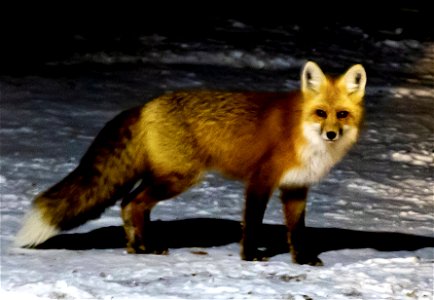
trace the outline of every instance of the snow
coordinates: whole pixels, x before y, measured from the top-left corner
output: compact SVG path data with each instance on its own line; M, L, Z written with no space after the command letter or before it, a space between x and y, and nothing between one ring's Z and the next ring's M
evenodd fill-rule
M245 262L239 258L238 231L243 209L243 186L212 173L205 176L204 181L172 201L161 202L154 210L152 218L172 233L164 237L173 244L168 255L128 255L122 245L120 209L118 204L108 209L100 219L89 222L63 236L66 241L82 249L16 249L12 244L33 198L72 170L100 128L121 110L137 105L167 90L199 88L282 90L298 85L299 68L304 61L298 53L282 52L280 45L265 42L247 50L236 46L226 46L221 41L175 42L162 35L139 37L143 44L152 44L155 49L136 54L92 52L59 62L51 62L53 73L16 77L0 76L1 118L0 136L1 144L0 176L1 214L0 240L1 244L1 299L308 299L433 299L434 269L433 133L434 129L432 77L423 72L432 58L429 50L409 72L411 81L404 84L388 83L390 74L370 77L369 70L366 101L367 113L360 141L323 181L313 187L309 194L307 223L321 251L320 256L325 265L321 267L302 266L291 263L289 255L278 248L268 262ZM274 194L264 218L273 244L278 245L283 221L278 195ZM433 45L413 40L398 41L386 39L374 45L376 51L406 51L410 49L433 49ZM249 25L232 19L223 31L238 30L253 31ZM80 69L81 63L112 64L112 69ZM386 68L392 69L401 62L392 61L378 66L377 74ZM283 37L292 35L279 27L267 31ZM362 29L349 27L344 30L370 38ZM126 63L152 63L134 68L116 65ZM86 249L99 242L106 245L97 249ZM79 71L72 75L67 72L76 64ZM347 67L348 57L342 57L342 70Z
M64 299L259 299L305 299L309 297L313 299L346 299L353 297L361 299L390 299L391 294L396 299L431 299L432 277L432 261L419 258L410 253L389 254L384 258L368 258L378 256L375 251L365 250L341 251L332 255L323 255L322 258L329 262L329 266L322 268L290 265L286 254L277 256L266 262L243 262L235 254L239 248L235 245L200 250L207 254L194 254L196 249L175 249L167 256L144 255L131 257L122 250L86 251L46 250L41 254L19 251L9 255L25 259L35 270L28 269L25 280L15 272L10 273L7 283L2 283L2 299L30 299L34 297ZM15 268L20 268L20 261L16 259ZM418 255L428 255L419 250Z

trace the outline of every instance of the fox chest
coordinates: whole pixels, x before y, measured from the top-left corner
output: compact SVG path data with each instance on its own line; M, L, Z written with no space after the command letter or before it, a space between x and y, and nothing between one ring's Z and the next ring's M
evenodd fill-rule
M280 187L297 187L310 185L319 181L326 175L337 162L338 160L326 145L323 147L318 147L308 146L303 149L300 156L300 164L284 171L279 183Z

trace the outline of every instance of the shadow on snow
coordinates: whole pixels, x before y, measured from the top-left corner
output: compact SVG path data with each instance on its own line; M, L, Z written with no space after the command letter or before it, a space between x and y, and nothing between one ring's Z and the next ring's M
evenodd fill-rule
M241 238L241 224L237 221L223 219L197 218L184 220L168 221L152 221L152 227L151 240L171 248L206 247L220 246L239 242ZM332 250L349 249L372 248L381 251L399 251L404 250L411 251L427 247L434 247L434 238L400 233L386 232L371 232L334 228L319 228L307 227L306 238L310 249L315 249L316 254ZM50 239L36 248L40 249L62 249L79 250L124 248L126 244L125 234L122 226L111 226L101 228L85 233L61 234ZM288 246L286 240L286 227L282 225L276 225L264 224L259 246L266 248L266 252L269 257L279 254L288 252Z

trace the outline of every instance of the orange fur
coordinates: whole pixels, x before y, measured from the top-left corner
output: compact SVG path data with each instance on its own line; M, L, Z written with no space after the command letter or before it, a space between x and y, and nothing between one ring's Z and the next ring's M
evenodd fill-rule
M257 250L257 236L268 200L274 189L281 188L288 228L288 238L295 262L318 264L318 259L293 237L300 236L304 226L303 218L308 187L322 178L344 155L356 141L363 113L363 99L366 75L361 65L355 65L339 78L327 78L315 63L308 62L303 69L300 90L285 93L201 91L181 91L163 95L142 106L125 112L110 122L97 137L75 170L63 180L37 197L34 202L33 211L37 217L33 217L44 230L32 229L30 222L25 223L17 239L19 246L31 246L41 242L57 231L74 227L92 218L98 217L104 209L123 196L122 215L128 242L127 248L129 252L165 252L164 248L152 244L149 240L150 211L157 202L176 196L197 182L205 171L215 170L246 183L246 205L243 224L242 257L247 260L261 259L264 255ZM132 191L133 185L141 179L141 184Z

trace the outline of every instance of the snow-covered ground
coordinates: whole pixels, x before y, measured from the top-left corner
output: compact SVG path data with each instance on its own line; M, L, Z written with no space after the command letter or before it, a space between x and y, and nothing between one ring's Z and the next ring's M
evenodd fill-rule
M166 90L204 88L264 90L283 90L298 86L299 68L309 55L296 49L290 38L295 34L277 29L268 31L275 39L248 49L214 40L178 42L162 35L140 36L145 50L129 54L114 52L95 52L77 55L68 60L49 62L50 71L43 74L0 77L0 118L1 270L0 299L316 299L433 299L434 271L434 193L433 189L434 137L433 44L411 40L387 40L369 41L378 56L387 57L396 53L397 58L378 63L354 52L345 53L333 62L326 57L318 63L325 69L343 71L353 63L362 62L368 68L367 107L366 121L360 141L343 161L319 184L313 187L309 195L307 222L325 265L321 267L301 266L290 263L290 256L277 246L274 255L266 262L245 262L239 258L239 227L243 206L243 188L241 184L226 180L215 174L208 174L202 183L172 201L161 202L154 210L152 216L167 243L171 246L168 256L130 255L122 248L122 232L119 205L110 208L103 216L61 237L56 243L76 250L55 249L35 250L11 248L12 241L34 196L59 180L74 168L100 128L121 110L142 103ZM283 219L279 199L275 194L269 204L264 221L267 225L270 246L281 244ZM254 31L248 25L232 20L224 31ZM357 37L372 38L358 28L343 28ZM405 54L418 50L418 60L410 60ZM330 53L340 49L332 44ZM102 249L87 249L96 246Z

